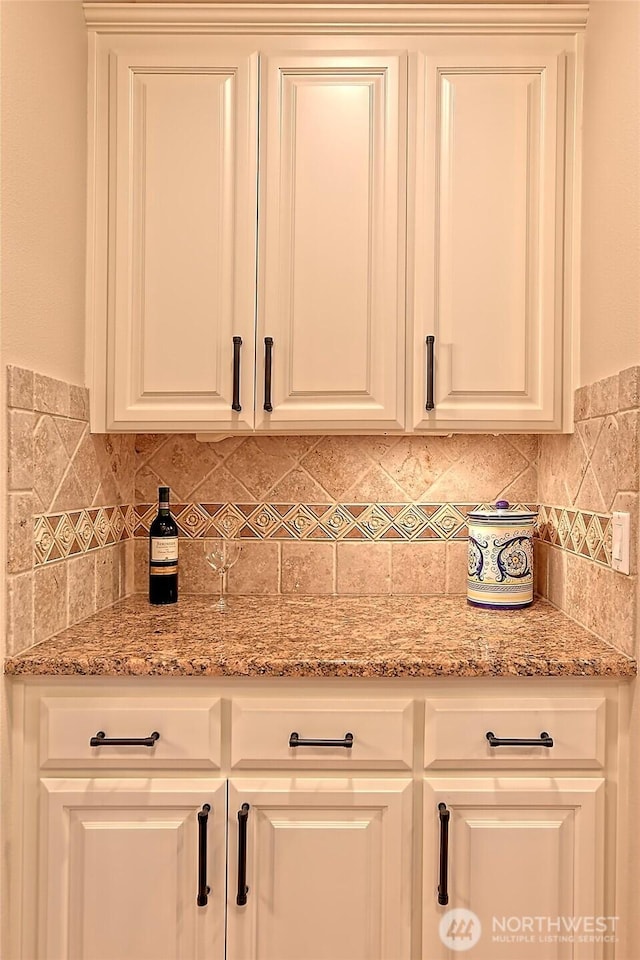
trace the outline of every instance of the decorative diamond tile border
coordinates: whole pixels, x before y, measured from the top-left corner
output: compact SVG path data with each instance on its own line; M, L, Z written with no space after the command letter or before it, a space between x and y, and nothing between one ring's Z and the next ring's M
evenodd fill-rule
M260 540L355 541L386 541L467 540L467 515L469 511L489 507L487 503L359 503L276 503L178 503L171 507L181 535L187 539L216 538ZM95 508L51 515L37 515L34 519L34 566L99 549L131 538L146 539L157 512L156 503ZM611 566L611 515L540 504L535 536L540 540L603 565ZM515 508L536 509L535 504L515 504Z
M182 536L190 538L239 538L243 539L352 541L421 540L463 540L467 538L467 512L489 505L474 503L461 504L445 503L319 503L313 504L291 503L287 504L253 503L178 503L171 508ZM136 520L134 534L135 538L146 538L157 511L156 504L140 504L135 507ZM519 504L515 507L528 510L537 508L530 504Z
M34 565L36 566L99 549L132 538L136 521L135 511L130 504L109 507L93 508L58 514L38 515L34 516Z
M611 515L541 504L538 508L537 536L541 541L549 543L566 551L586 558L603 565L611 566L612 519Z

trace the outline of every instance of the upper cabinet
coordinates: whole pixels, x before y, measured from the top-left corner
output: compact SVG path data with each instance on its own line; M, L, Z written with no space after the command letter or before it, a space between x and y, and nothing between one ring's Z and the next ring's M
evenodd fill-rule
M342 25L339 5L329 14L292 4L261 9L204 7L186 32L191 7L89 4L91 109L89 162L88 363L93 430L247 432L543 431L569 429L577 254L574 200L577 189L581 6L553 13L528 5L459 8L445 29L434 6L416 5L402 15L416 21L411 35L401 34L392 5L359 11L360 27Z
M415 148L410 159L415 163L415 201L411 253L413 332L410 345L414 382L413 403L408 426L421 431L437 426L447 429L561 429L564 376L570 387L569 347L564 355L563 330L570 322L570 304L563 301L566 250L563 223L570 223L565 192L565 155L573 113L566 98L567 60L564 42L555 37L443 38L424 46L417 54Z

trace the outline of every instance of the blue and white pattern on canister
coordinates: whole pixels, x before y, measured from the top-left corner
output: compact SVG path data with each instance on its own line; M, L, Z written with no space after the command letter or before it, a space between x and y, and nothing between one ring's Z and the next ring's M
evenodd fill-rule
M507 501L500 500L496 504L495 510L483 510L473 511L468 514L468 569L467 590L468 602L473 605L491 609L516 609L528 606L533 602L533 534L537 513L511 510Z

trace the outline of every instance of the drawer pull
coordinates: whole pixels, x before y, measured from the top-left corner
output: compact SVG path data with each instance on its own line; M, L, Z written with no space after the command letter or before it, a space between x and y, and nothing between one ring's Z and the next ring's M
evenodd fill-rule
M247 902L247 895L249 891L247 884L247 833L248 817L250 806L248 803L243 803L237 815L238 819L238 885L236 901L238 906L244 906Z
M289 747L293 748L302 746L311 747L340 747L348 749L352 749L354 738L352 733L347 732L343 739L310 739L300 738L298 732L292 732L289 739Z
M539 746L549 748L554 747L554 742L552 737L548 733L543 731L540 735L539 739L513 738L497 738L493 732L486 732L486 739L491 747L512 746L523 746L527 747L534 746Z
M207 840L208 818L211 808L209 804L205 803L197 815L198 823L198 882L197 905L200 907L207 905L210 888L207 884Z
M438 808L440 823L440 847L438 897L438 904L443 906L448 904L449 900L448 891L448 832L449 828L450 812L447 808L445 803L442 802L438 804Z
M154 747L161 735L157 732L153 732L149 737L141 738L107 738L104 731L99 731L96 735L90 738L90 747L113 746L141 746L150 748Z

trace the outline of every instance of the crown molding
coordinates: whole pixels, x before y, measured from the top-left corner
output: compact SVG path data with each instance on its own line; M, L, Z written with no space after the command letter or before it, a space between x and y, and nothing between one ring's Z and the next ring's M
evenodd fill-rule
M332 33L438 34L447 33L534 33L571 34L585 29L589 2L578 3L552 2L437 3L341 2L307 3L296 0L273 3L223 2L110 2L106 0L89 0L83 4L87 25L97 32L112 33L136 31L155 33Z

